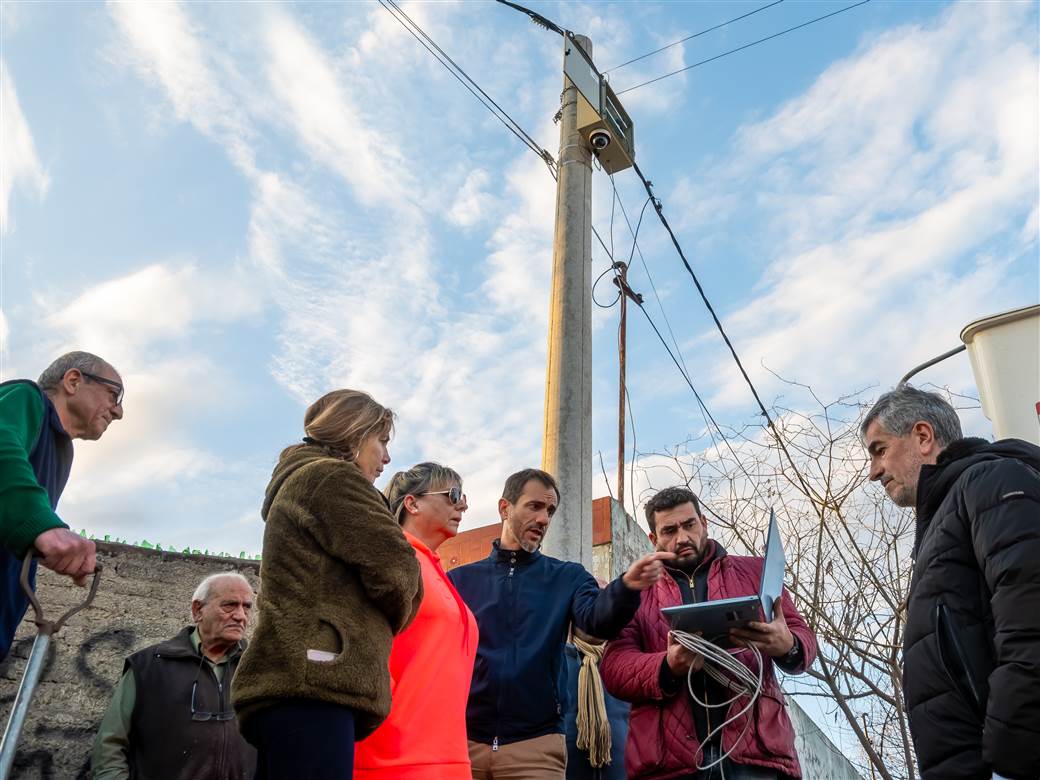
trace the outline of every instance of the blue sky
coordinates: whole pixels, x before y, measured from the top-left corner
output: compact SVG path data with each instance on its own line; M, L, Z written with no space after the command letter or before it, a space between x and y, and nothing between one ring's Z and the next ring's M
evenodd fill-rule
M35 376L59 352L78 347L107 356L127 379L126 417L99 443L82 443L60 513L76 528L183 547L259 551L261 494L280 448L300 437L303 409L325 390L343 386L364 388L400 413L390 468L435 458L463 472L471 504L464 528L490 523L504 476L539 461L554 189L542 163L510 135L377 4L93 4L4 2L1 57L2 377ZM623 97L636 126L638 158L761 391L769 398L782 389L764 366L830 396L867 386L889 387L910 367L957 344L960 327L978 316L1038 301L1037 4L874 2ZM489 2L405 4L406 10L546 148L556 151L562 42L513 11ZM662 230L649 212L639 241L695 383L724 422L750 419L751 402ZM605 68L755 8L761 3L530 3L546 16L593 39L595 60ZM704 426L687 390L644 322L630 317L630 389L641 450L663 450ZM844 6L845 2L788 2L610 74L617 90ZM614 462L616 398L615 310L596 311L594 327L594 450ZM928 380L974 394L968 361L962 357L931 370ZM601 234L609 236L610 182L595 173L594 217ZM628 171L615 181L633 218L645 197ZM640 263L629 277L663 323ZM627 257L626 229L615 219L614 244ZM608 265L597 245L593 251L594 276ZM607 493L596 462L595 494Z

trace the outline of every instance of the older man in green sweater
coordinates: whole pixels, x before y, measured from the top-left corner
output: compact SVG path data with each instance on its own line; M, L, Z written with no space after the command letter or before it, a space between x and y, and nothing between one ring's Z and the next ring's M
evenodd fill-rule
M99 357L85 352L70 352L56 359L41 375L38 381L14 380L0 384L0 661L7 655L16 629L29 603L18 582L22 559L30 549L35 549L44 566L82 582L96 568L94 543L71 531L54 511L71 471L73 453L72 438L99 440L113 420L122 419L123 384L116 370ZM35 561L29 579L35 584Z

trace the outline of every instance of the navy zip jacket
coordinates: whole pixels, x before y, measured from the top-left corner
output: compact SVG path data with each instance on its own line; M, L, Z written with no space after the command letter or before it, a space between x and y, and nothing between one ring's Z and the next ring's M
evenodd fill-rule
M592 576L579 564L521 550L501 550L497 539L489 558L449 571L449 578L476 617L480 635L467 709L468 739L496 746L556 733L563 733L563 705L566 680L564 649L571 622L591 636L611 640L628 624L640 605L641 593L628 588L619 578L601 590Z

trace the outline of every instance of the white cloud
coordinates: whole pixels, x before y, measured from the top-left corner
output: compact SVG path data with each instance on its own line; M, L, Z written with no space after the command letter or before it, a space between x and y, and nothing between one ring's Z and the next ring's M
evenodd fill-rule
M74 345L104 344L109 353L105 357L115 364L139 359L141 348L160 342L185 339L202 324L231 322L256 315L260 311L261 301L255 283L244 274L233 271L228 273L204 272L191 262L176 266L156 263L125 276L97 284L47 317L47 325Z
M236 83L240 80L232 60L217 49L204 45L201 32L192 23L181 4L175 2L153 3L109 2L108 8L125 43L114 57L125 59L147 78L163 87L178 119L191 122L205 135L218 140L225 145L233 162L245 172L252 172L255 164L249 125L239 108L240 101L218 87L218 74L223 73L226 81Z
M960 328L974 317L1017 304L1025 292L1006 283L1022 246L1003 247L1008 230L1017 231L1037 205L1037 45L1024 22L1025 4L957 4L928 26L908 26L885 33L852 56L829 67L806 93L786 103L773 116L740 130L730 158L688 191L703 192L713 203L687 223L689 230L710 219L741 221L741 213L727 213L726 203L754 209L767 226L756 237L772 254L755 296L724 318L753 377L765 387L777 386L758 363L827 392L839 392L866 380L889 386L908 368L955 345ZM715 365L715 406L744 401L748 391L726 358ZM962 385L970 374L963 367L946 375Z
M255 284L238 271L219 273L186 262L178 264L153 264L124 276L94 284L69 303L56 303L54 298L37 297L36 306L42 313L35 352L52 356L74 348L98 352L120 371L126 390L123 420L113 421L100 442L77 442L74 476L62 497L61 514L72 526L101 534L112 532L133 540L141 538L140 516L154 522L157 513L153 501L168 501L180 494L204 494L208 502L228 501L235 491L248 493L248 483L213 490L206 486L243 467L240 458L230 463L216 453L215 443L200 435L199 423L234 409L241 392L238 379L197 345L215 329L256 316L261 310ZM151 534L164 529L167 539L177 539L178 529L152 527ZM201 518L194 524L206 527L207 519Z
M267 75L275 97L285 109L293 128L311 154L322 164L333 170L351 185L355 198L364 205L397 200L410 201L417 184L407 170L388 132L372 132L372 124L364 114L348 97L344 85L348 80L337 73L333 63L295 21L285 14L272 12L266 26L265 40L270 56Z
M489 179L464 155L450 155L451 171L462 172L456 204L417 189L408 171L435 164L421 147L397 147L391 127L412 128L413 107L406 101L384 101L377 116L369 116L355 95L390 77L385 59L348 55L346 71L294 20L275 11L266 18L259 35L268 58L257 72L265 81L232 85L228 69L212 67L204 71L209 94L240 95L244 120L234 133L213 133L212 100L183 98L185 77L148 61L139 64L145 74L165 74L158 81L184 111L177 115L225 146L230 158L259 156L237 152L236 143L288 127L315 168L245 169L255 192L247 235L249 255L269 296L281 310L277 352L270 360L274 377L304 404L334 386L362 387L401 413L394 450L402 457L441 458L464 472L474 508L472 522L488 521L505 473L536 460L544 376L545 306L551 250L553 187L542 163L526 156L509 167L507 197L495 198L483 191ZM434 257L429 225L410 201L420 197L464 222L507 212L503 228L495 233L487 283L492 299L454 300L443 272L455 259ZM150 47L151 57L162 59L165 49L188 51L195 62L212 62L214 42L203 46L190 19L164 29L164 35L193 36L197 42ZM331 208L315 180L326 170L348 184L358 208ZM179 321L174 313L172 323L156 325L166 333ZM468 113L480 116L481 108L465 105ZM429 176L435 190L444 186Z
M555 186L542 164L532 156L524 156L508 170L506 181L506 199L510 205L490 239L491 253L488 258L489 273L483 289L499 312L520 318L529 325L547 332L549 283L551 274L553 228L555 221Z
M1024 249L1036 243L1040 232L1040 205L1038 205L1030 214L1023 226L1021 234L1021 241Z
M454 201L450 208L448 215L449 220L460 227L471 227L483 219L487 214L492 198L485 190L492 179L486 170L478 168L470 173L458 191Z
M41 198L45 195L50 184L49 179L38 158L34 140L27 120L20 105L13 78L5 61L0 58L0 236L10 229L10 208L11 196L16 187L34 192Z

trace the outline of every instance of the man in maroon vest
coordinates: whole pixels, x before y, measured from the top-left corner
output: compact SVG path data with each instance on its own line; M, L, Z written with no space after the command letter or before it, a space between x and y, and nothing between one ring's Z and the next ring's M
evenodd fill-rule
M255 597L250 582L237 573L222 573L209 576L196 588L191 605L193 623L168 640L136 652L127 658L123 675L99 728L92 755L93 780L128 780L135 777L153 780L252 780L256 763L255 750L240 736L231 703L232 679L246 644L245 633Z
M721 724L747 706L748 696L741 696L725 707L734 694L705 671L705 657L677 643L660 608L759 593L762 558L729 555L719 542L710 539L697 497L686 488L675 487L662 490L645 505L651 540L659 551L674 552L678 558L665 564L668 574L643 593L637 615L615 640L609 642L599 669L608 692L632 704L625 760L628 778L677 778L695 780L724 777L728 780L771 780L802 776L794 745L794 732L774 670L774 664L790 674L803 673L816 656L816 640L785 590L771 622L751 622L746 629L730 633L736 645L757 647L763 660L762 689L747 717L737 718L720 729ZM757 676L758 663L749 649L734 655Z

